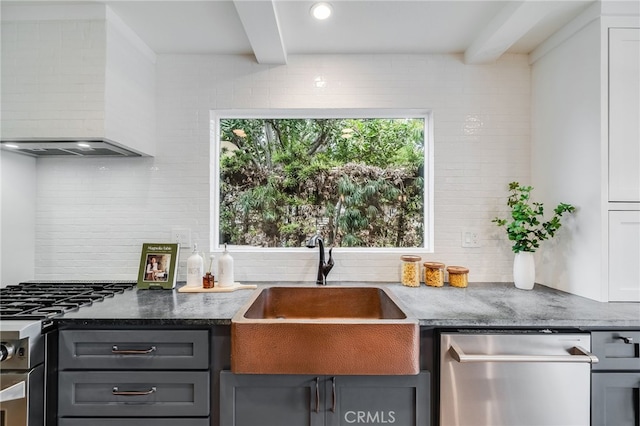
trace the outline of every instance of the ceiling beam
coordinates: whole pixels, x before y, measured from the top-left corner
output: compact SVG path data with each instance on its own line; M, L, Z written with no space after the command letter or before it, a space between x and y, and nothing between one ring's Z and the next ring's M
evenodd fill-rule
M466 50L464 54L465 63L472 64L492 62L496 60L503 54L516 42L544 18L558 7L559 2L551 1L539 1L525 0L516 2L509 1L489 23L470 46Z
M268 1L262 0L234 0L234 4L237 11L258 63L263 64L287 64L287 56L283 41L275 8L275 4L273 0Z

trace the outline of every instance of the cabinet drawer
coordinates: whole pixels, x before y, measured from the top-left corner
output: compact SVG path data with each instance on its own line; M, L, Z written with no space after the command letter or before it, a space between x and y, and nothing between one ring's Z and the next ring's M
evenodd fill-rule
M131 419L123 418L113 418L109 419L95 418L62 418L58 420L58 426L179 426L211 426L210 418L178 418L166 419L144 418L135 418Z
M608 331L606 332L592 332L592 352L598 357L599 362L593 365L593 370L640 370L640 331Z
M93 416L100 417L152 417L209 416L210 396L209 371L196 372L182 371L163 372L109 371L92 372L78 371L59 372L58 399L58 415L62 417L68 416L83 417Z
M60 370L71 369L185 369L207 369L209 364L209 339L207 330L62 330L59 336L59 366Z

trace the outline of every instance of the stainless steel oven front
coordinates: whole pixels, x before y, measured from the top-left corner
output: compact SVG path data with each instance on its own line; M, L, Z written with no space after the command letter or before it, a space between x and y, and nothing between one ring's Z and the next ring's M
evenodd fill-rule
M44 356L43 337L41 331L41 321L29 321L10 320L2 322L0 333L0 426L42 426L44 422Z
M0 375L1 390L0 391L0 426L34 426L43 424L44 396L44 367L42 364L26 372L18 373L8 373L3 371Z

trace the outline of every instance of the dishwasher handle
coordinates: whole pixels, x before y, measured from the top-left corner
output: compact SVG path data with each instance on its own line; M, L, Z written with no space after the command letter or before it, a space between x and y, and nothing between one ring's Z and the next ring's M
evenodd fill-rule
M454 342L452 342L449 349L449 353L456 361L461 363L480 362L557 362L580 363L598 363L598 357L579 346L575 346L568 350L568 355L517 355L495 354L467 354Z

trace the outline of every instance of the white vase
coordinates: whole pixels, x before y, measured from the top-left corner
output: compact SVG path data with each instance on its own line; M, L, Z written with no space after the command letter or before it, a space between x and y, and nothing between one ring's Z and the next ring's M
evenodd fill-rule
M529 290L533 289L535 280L535 266L533 254L532 252L519 252L515 254L513 268L514 283L517 288L525 290Z

